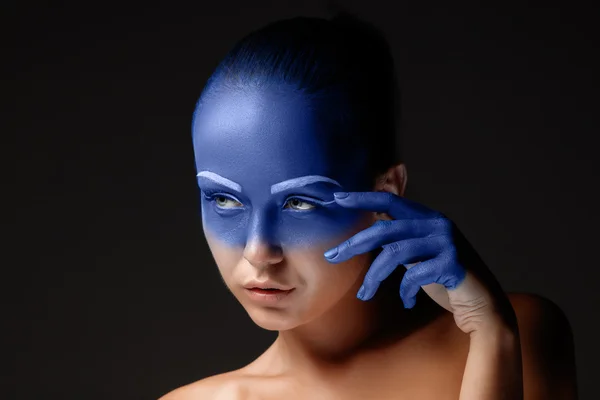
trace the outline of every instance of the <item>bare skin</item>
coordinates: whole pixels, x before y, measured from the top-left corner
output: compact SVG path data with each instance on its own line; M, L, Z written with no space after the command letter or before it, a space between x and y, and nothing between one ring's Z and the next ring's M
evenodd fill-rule
M441 311L422 327L408 336L380 343L381 347L370 348L354 353L350 359L337 363L319 363L319 374L302 372L283 371L276 345L272 345L264 354L244 368L204 379L180 388L164 396L161 400L230 399L264 400L273 399L385 399L458 399L469 349L469 337L457 328L450 313ZM523 359L524 399L576 399L575 370L571 333L567 321L556 306L543 298L526 294L510 294L510 299L518 317Z
M475 337L459 329L452 313L445 310L444 300L434 286L423 287L426 293L421 293L415 308L408 310L403 307L396 290L404 272L399 269L385 281L377 296L366 302L356 299L356 293L369 266L368 260L362 260L364 268L346 294L332 307L316 318L289 330L281 330L274 344L254 361L241 369L207 378L172 391L160 400L225 399L437 399L458 399L465 392L464 381L480 384L482 370L489 367L491 357L499 367L492 368L490 382L497 385L496 377L512 373L504 357L517 355L522 359L524 400L576 399L575 371L572 336L568 322L559 308L549 301L533 295L513 294L508 296L518 322L518 331L506 330L507 334L496 335L488 331ZM391 169L375 186L375 190L385 190L402 196L406 185L406 171L402 166ZM276 263L281 255L271 254L268 249L257 245L246 248L244 257L253 264ZM214 254L226 254L208 239ZM373 213L373 219L387 219L386 215ZM216 257L218 263L226 264L224 257ZM366 220L365 227L374 222Z

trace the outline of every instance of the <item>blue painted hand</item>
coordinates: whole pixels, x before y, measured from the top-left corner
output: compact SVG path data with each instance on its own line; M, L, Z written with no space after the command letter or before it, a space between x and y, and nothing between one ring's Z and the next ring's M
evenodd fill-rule
M372 211L389 215L391 219L378 221L370 227L358 233L325 253L326 259L332 263L339 263L359 254L383 247L383 251L375 258L356 297L366 301L374 296L382 282L401 264L407 268L400 286L400 295L406 308L414 308L417 293L421 287L439 304L453 313L458 327L467 334L492 323L512 321L513 310L507 297L487 267L452 221L440 212L430 209L418 203L388 192L352 192L348 193L335 193L336 202L342 207Z

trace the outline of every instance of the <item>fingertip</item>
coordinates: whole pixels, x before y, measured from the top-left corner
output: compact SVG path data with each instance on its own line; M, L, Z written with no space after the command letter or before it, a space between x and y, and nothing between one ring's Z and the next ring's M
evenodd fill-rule
M364 300L363 295L364 297L365 289L364 285L361 285L361 286L357 294L357 298L361 300Z
M334 258L338 255L338 248L336 247L331 249L330 249L324 253L324 257L329 260L333 259Z
M378 289L379 288L372 289L372 287L369 291L369 289L365 289L365 293L363 295L363 300L367 301L373 298L376 293Z
M404 308L407 309L411 309L415 306L416 302L416 299L414 298L406 299L402 298L402 300L404 304Z

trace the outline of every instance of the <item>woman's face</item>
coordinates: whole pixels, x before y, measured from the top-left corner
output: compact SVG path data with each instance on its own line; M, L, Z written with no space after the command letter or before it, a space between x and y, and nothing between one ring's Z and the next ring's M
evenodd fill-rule
M201 199L203 229L209 246L226 285L258 325L268 330L287 330L317 318L346 296L355 297L356 283L369 266L369 254L359 255L343 263L331 264L325 259L323 253L374 222L373 213L342 208L335 203L333 192L371 190L358 184L357 171L339 168L325 140L327 133L311 110L307 99L287 87L235 90L231 89L214 92L198 111L193 123L193 139L199 186L202 192ZM268 281L267 286L293 290L284 294L264 296L249 288Z

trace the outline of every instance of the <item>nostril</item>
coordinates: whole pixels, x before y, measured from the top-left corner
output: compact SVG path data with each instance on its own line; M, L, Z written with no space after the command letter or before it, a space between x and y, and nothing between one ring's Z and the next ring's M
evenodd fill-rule
M244 258L253 265L260 268L281 262L283 253L281 247L264 242L255 241L248 244L244 250Z

